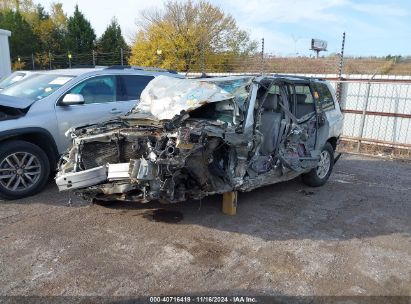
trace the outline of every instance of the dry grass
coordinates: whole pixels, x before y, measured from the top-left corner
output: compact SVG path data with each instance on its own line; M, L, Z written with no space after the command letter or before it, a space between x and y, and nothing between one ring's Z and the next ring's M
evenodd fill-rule
M409 148L396 147L385 145L369 143L361 143L360 149L361 150L357 151L357 142L349 140L342 140L339 145L338 150L340 152L355 153L359 153L369 155L399 159L404 159L411 160L411 149Z
M205 62L205 68L206 72L260 72L263 68L264 72L273 73L292 73L315 74L337 74L339 69L340 57L334 57L311 58L305 57L279 57L267 55L264 59L264 66L262 69L261 57L257 55L250 57L232 58L217 63L211 60ZM361 58L344 58L343 74L368 74L389 75L411 75L411 59L404 59L397 61L395 59ZM201 70L201 65L194 65L191 69L192 72L197 72Z

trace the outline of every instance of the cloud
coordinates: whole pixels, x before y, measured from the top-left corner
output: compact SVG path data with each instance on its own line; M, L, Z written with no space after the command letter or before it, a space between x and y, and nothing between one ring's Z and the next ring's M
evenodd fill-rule
M402 8L391 5L393 4L388 5L384 4L365 4L349 3L349 6L353 9L357 11L365 13L374 15L391 16L403 17L408 15L408 12Z
M268 22L293 23L312 20L321 21L332 21L336 20L337 16L329 11L329 9L346 4L346 0L313 0L309 1L303 0L292 0L288 1L274 0L226 0L223 5L228 8L227 12L233 11L241 14L242 17L247 19L247 20L259 23L264 22Z

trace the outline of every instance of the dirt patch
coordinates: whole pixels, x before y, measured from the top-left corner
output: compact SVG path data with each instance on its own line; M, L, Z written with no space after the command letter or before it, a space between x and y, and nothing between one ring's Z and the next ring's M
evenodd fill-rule
M183 220L183 215L181 212L173 210L161 209L157 209L148 212L143 215L147 219L152 220L156 222L173 223L177 223Z
M307 188L298 179L240 194L236 217L221 214L221 197L217 195L203 199L201 203L192 201L166 206L157 203L139 204L131 202L116 203L109 208L91 204L73 196L71 206L67 205L68 195L59 193L53 183L42 193L31 198L0 203L0 295L47 295L84 296L107 295L124 296L185 294L208 295L212 294L273 295L340 295L411 295L411 205L409 197L411 190L411 162L343 155L336 165L328 183L320 188Z

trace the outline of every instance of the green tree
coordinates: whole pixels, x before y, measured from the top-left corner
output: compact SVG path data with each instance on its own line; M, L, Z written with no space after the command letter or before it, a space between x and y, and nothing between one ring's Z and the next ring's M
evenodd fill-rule
M102 35L97 42L97 49L101 52L113 52L117 51L122 48L126 51L130 48L129 47L126 42L122 34L121 28L116 19L117 18L113 18Z
M239 56L247 56L255 52L257 46L256 42L251 40L248 33L239 29L234 18L230 15L225 13L218 7L204 0L196 2L189 0L181 1L173 0L165 3L163 10L154 10L142 12L138 29L132 49L131 63L141 65L159 65L166 68L172 68L186 71L200 66L202 56L211 65L217 66L222 65L228 65L234 60L238 60Z
M29 56L38 50L38 38L32 29L29 23L25 21L22 15L19 11L7 10L0 12L0 28L8 30L12 32L10 39L10 51L12 57L23 56Z
M70 51L76 53L89 53L93 50L96 37L94 30L89 21L85 17L79 10L78 6L76 4L74 14L69 18L67 26L67 46Z
M113 18L100 38L98 39L96 44L98 52L103 53L101 59L97 60L99 64L110 64L119 63L121 55L121 50L123 50L124 62L126 62L130 49L125 40L122 34L121 28L116 19L117 18Z

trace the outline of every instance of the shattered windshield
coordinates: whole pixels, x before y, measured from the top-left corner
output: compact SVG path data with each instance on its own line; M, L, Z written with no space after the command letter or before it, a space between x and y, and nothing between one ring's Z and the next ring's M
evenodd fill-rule
M217 85L234 96L234 100L241 108L249 95L250 85L252 81L252 77L230 77L226 79L219 79L213 80L212 78L209 82Z
M140 103L133 109L133 113L145 114L159 120L168 119L172 119L175 115L179 115L182 111L191 112L201 107L205 107L210 111L210 107L205 106L224 101L233 101L242 105L247 97L248 93L248 83L251 82L251 78L228 78L223 80L219 79L195 80L197 79L181 79L164 76L160 76L152 80L144 90L141 95ZM215 109L222 108L216 106ZM236 106L232 106L233 110ZM198 112L195 116L198 117ZM226 109L228 107L222 106Z

